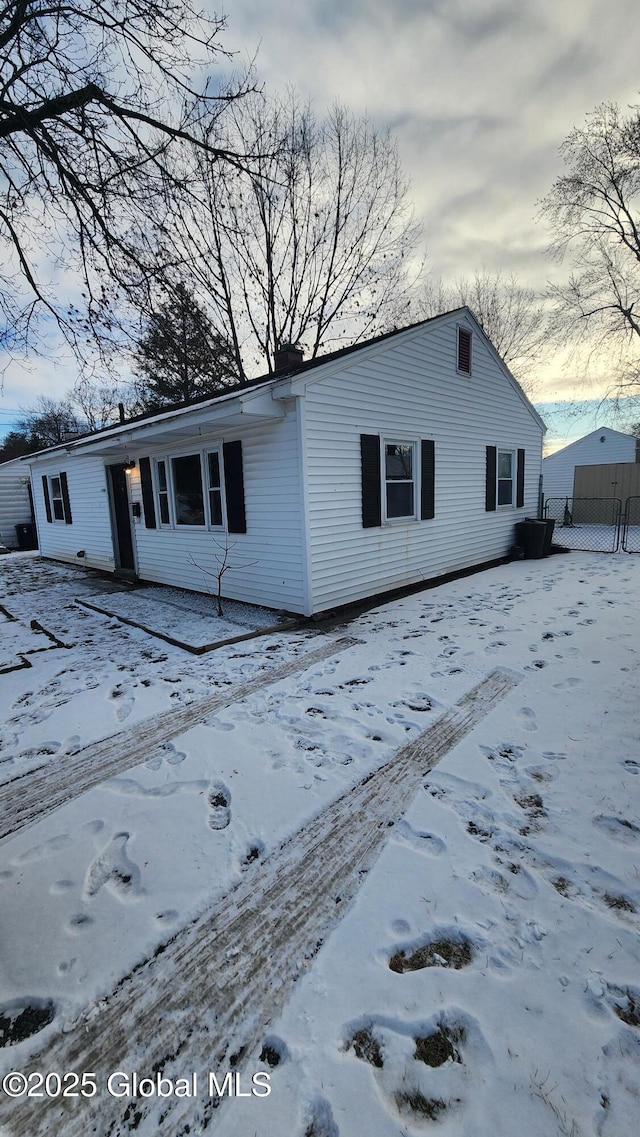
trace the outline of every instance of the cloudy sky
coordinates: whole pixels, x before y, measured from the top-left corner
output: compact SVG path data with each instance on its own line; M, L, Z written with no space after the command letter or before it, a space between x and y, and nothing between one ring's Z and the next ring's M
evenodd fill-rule
M229 7L224 42L242 64L257 53L256 72L269 90L293 83L321 111L337 97L357 113L367 112L378 127L393 129L410 179L417 213L423 222L429 269L449 281L480 270L515 272L523 284L539 288L558 270L545 255L547 232L535 219L538 203L562 168L558 148L568 132L601 102L612 100L624 106L640 102L638 0L397 0L385 4L375 0L235 0ZM37 361L29 375L16 366L8 371L0 407L0 425L8 424L12 411L40 392L59 393L70 383L68 370ZM574 376L554 360L542 376L544 401L574 396ZM551 433L574 437L597 424L589 420L584 427L551 416Z

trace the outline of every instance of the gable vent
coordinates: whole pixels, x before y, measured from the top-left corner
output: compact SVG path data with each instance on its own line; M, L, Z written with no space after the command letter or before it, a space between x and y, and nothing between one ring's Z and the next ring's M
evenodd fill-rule
M464 328L458 326L458 354L457 367L458 371L469 374L471 373L471 332Z

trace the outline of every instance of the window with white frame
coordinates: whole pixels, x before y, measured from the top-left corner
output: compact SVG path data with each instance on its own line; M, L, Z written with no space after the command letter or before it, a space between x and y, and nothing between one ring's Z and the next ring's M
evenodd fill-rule
M415 518L417 494L416 489L416 443L407 441L390 441L384 440L385 511L386 520Z
M515 451L497 448L497 506L509 506L514 504Z
M158 459L155 464L156 469L158 511L160 519L160 524L164 526L170 526L171 520L169 498L169 489L167 469L167 462L163 459Z
M65 520L64 504L62 492L61 479L58 475L49 476L49 484L52 514L55 520L61 521Z
M190 454L155 458L153 465L156 512L160 527L171 528L196 526L216 529L225 526L224 481L221 447Z
M209 522L212 527L218 527L223 525L222 495L222 487L220 454L218 450L208 452L207 457L208 490L209 506Z
M197 453L171 458L173 490L173 498L175 522L177 526L205 526L205 511L201 455Z
M42 492L44 500L45 513L47 523L61 523L71 525L72 517L67 475L64 470L56 474L42 474Z

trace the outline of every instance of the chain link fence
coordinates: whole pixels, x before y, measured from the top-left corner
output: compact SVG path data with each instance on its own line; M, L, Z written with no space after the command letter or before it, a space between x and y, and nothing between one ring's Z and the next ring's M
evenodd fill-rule
M604 552L617 552L620 542L622 507L621 499L615 498L567 498L550 498L545 501L544 517L555 521L553 543L572 550Z
M625 508L623 525L622 546L625 551L631 553L636 553L640 552L640 496L632 496L627 499Z

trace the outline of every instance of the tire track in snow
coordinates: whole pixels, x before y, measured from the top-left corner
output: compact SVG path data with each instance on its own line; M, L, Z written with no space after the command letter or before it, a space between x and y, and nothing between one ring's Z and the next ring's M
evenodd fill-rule
M428 771L493 709L519 682L519 675L497 669L380 768L356 784L246 876L216 907L176 934L153 958L138 966L99 1007L92 1008L65 1033L53 1037L50 1045L22 1066L43 1071L95 1070L100 1091L95 1099L16 1101L3 1111L11 1137L34 1137L58 1131L68 1137L83 1137L88 1132L105 1137L121 1137L132 1132L147 1137L163 1131L170 1137L199 1132L215 1123L217 1099L207 1096L208 1071L216 1072L221 1083L226 1070L239 1069L243 1058L255 1049L270 1021L282 1011L294 983L344 913L385 842L389 829L404 812ZM147 1077L160 1070L165 1077L177 1078L198 1072L199 1097L115 1099L106 1094L106 1078L111 1071L135 1071Z
M349 647L361 642L354 637L346 636L331 641L314 650L298 656L251 680L219 691L184 708L169 710L85 747L75 755L67 756L12 779L0 786L0 839L31 825L60 806L110 778L145 761L156 748L189 729L211 714L240 700L263 688L304 670Z

